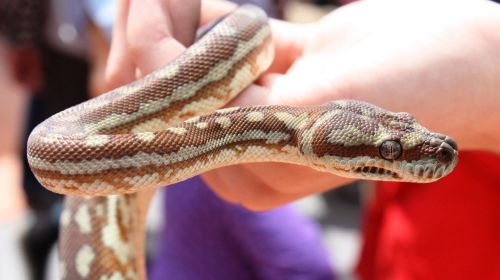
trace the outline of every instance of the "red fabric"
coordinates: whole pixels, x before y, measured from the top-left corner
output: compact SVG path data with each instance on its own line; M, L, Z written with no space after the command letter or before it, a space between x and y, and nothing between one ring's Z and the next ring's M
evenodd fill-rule
M462 152L456 169L447 177L432 184L380 183L376 190L375 200L367 210L365 218L364 245L358 270L361 279L405 280L404 279L500 279L500 156L481 152Z

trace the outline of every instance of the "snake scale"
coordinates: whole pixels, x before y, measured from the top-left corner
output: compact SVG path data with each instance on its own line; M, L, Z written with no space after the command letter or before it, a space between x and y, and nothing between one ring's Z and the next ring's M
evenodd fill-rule
M144 279L146 275L144 265L144 222L150 197L157 187L171 184L222 166L247 162L285 162L303 165L342 176L380 180L392 180L416 182L431 182L449 174L457 162L458 155L456 143L447 136L430 132L419 124L408 113L392 113L370 104L351 100L340 100L321 105L304 107L272 106L238 107L219 109L255 80L270 64L273 59L270 28L265 14L254 6L242 6L224 18L171 63L135 82L56 114L35 128L28 139L28 160L37 179L49 190L67 195L61 217L61 228L59 244L61 278L66 279Z

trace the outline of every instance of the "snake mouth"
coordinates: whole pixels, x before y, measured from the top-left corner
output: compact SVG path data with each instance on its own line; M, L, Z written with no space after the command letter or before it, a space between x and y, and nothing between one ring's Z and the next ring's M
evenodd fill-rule
M358 165L351 167L351 172L355 174L356 177L374 180L393 181L421 182L426 183L435 181L447 175L454 167L456 163L454 163L447 165L437 163L431 159L426 160L406 161L393 161L393 162L382 160L371 161L372 164Z
M341 176L357 179L362 179L380 181L399 181L419 183L430 183L448 175L454 168L458 161L457 156L449 163L444 163L431 157L415 160L389 160L378 158L373 158L366 156L362 156L351 158L343 157L330 156L321 158L320 163L327 162L331 165L322 166L318 164L320 170L335 173Z
M449 164L443 164L439 161L431 158L408 161L390 161L382 159L376 159L360 158L349 163L350 167L348 170L356 177L373 180L392 181L400 181L426 183L435 181L447 175L452 171L456 164L456 159Z
M365 175L369 177L375 176L384 178L387 177L391 178L395 180L401 179L401 177L398 173L391 170L380 167L372 166L365 166L363 167L358 167L353 170L356 173Z

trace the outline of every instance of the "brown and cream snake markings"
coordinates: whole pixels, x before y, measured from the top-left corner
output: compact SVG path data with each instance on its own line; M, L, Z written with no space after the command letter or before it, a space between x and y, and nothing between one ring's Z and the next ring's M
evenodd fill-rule
M31 168L40 182L49 190L68 195L61 218L61 231L59 247L61 276L66 279L145 279L143 243L144 220L150 198L155 188L174 183L218 167L246 162L285 162L299 164L342 176L380 180L395 180L417 182L431 182L449 174L457 162L457 146L451 138L430 132L419 124L408 113L393 113L363 102L344 100L310 107L264 106L219 109L251 83L269 66L273 58L270 29L265 14L253 6L243 6L226 17L198 41L170 64L138 81L56 114L35 128L28 141L28 157Z

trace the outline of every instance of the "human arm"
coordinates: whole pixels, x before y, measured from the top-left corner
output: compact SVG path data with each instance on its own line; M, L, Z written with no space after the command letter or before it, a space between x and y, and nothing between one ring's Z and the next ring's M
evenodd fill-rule
M389 110L411 112L425 127L450 135L456 139L461 149L485 150L499 153L500 132L497 128L500 121L500 67L500 43L498 35L500 5L486 1L474 1L457 3L449 1L364 1L337 10L315 24L299 27L277 23L273 24L296 32L280 30L281 35L289 33L287 50L291 49L294 57L290 64L286 62L275 70L262 77L261 84L264 88L256 94L242 94L235 104L306 104L326 102L330 100L347 98L364 100L378 105ZM266 207L266 201L280 203L274 197L289 198L284 195L293 186L293 190L312 190L321 185L320 178L300 173L306 170L294 170L290 167L274 168L262 164L230 167L232 178L228 178L228 172L217 170L205 176L213 186L221 186L230 191L229 196L236 197L257 207ZM254 192L243 192L233 182L241 182L235 174L242 178L255 180L262 187ZM257 199L241 196L260 194L269 189L276 190L278 194ZM324 178L332 186L336 185L335 178ZM288 53L278 49L276 54ZM299 28L310 29L301 32Z
M497 31L500 26L500 5L487 1L406 1L381 0L360 2L335 11L314 26L315 31L304 48L303 53L288 70L285 75L280 75L266 84L270 89L268 99L283 100L283 96L306 96L306 92L313 92L323 100L348 98L366 100L389 110L411 112L425 127L450 135L456 139L462 149L478 149L500 153L498 124L500 120L500 91L500 35ZM299 100L291 102L303 103Z
M29 96L25 93L26 89L21 86L20 81L28 83L35 82L31 77L30 73L23 72L18 74L15 70L19 55L18 51L5 42L0 40L0 82L1 86L0 91L0 125L1 129L0 146L0 193L2 194L0 198L0 224L4 223L21 214L24 214L26 210L26 204L23 192L22 179L22 161L19 155L22 148L23 131L26 118L26 110L28 106ZM20 77L26 79L18 80Z

